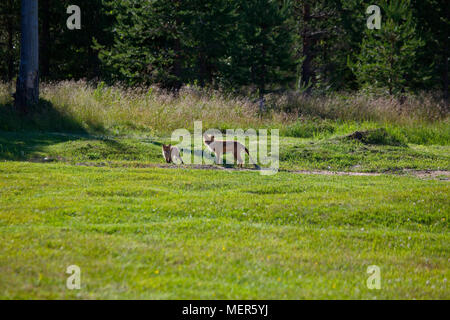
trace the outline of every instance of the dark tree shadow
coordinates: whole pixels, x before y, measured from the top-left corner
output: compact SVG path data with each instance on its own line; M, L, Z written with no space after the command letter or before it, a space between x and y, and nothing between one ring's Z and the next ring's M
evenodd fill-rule
M10 132L0 131L0 160L14 160L19 161L36 160L36 154L42 150L46 146L64 142L82 139L79 135L65 135L54 133L44 133L36 131L34 132L29 131L17 132Z
M54 107L51 102L43 99L39 99L39 103L33 107L25 115L15 109L12 102L5 104L0 104L0 130L5 131L34 131L57 132L87 133L81 123L76 120L70 115L59 110Z
M156 146L162 147L163 143L161 142L150 139L143 139L142 141L146 143L152 144Z
M81 124L70 116L58 110L47 100L40 99L38 104L26 114L22 114L15 109L12 102L5 104L0 104L0 160L28 160L34 153L39 151L44 146L72 140L82 139L88 136L88 133Z

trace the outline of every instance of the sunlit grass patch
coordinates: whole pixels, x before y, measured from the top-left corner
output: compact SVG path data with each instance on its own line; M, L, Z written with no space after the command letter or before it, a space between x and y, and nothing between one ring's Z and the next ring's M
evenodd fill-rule
M0 164L0 284L0 296L4 298L87 298L214 299L299 299L303 298L412 299L448 298L448 222L450 209L448 182L395 176L360 177L299 175L282 173L269 177L250 172L224 172L220 171L87 167L56 164L38 164L8 162ZM77 264L82 270L82 289L71 291L66 289L66 267ZM382 290L369 290L366 286L368 265L377 265L381 268Z

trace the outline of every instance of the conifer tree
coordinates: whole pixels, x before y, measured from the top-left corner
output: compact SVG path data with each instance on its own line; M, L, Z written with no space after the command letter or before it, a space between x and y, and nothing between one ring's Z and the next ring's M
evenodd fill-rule
M239 40L234 47L231 56L232 61L230 63L233 74L230 75L230 81L236 84L246 85L251 84L256 86L261 103L260 108L264 109L263 100L269 85L283 84L292 80L293 71L295 71L292 54L293 40L292 35L288 21L291 7L289 2L284 2L281 6L278 1L268 0L249 0L241 3L239 10L240 19L239 32Z
M11 81L15 75L18 66L19 46L20 15L20 0L5 0L0 3L0 80L5 81Z
M109 13L115 17L116 21L112 29L114 41L111 46L98 44L97 47L100 51L100 58L107 69L107 73L111 75L112 80L124 81L129 84L158 84L166 88L179 88L183 83L186 67L189 62L188 57L184 55L188 40L186 36L185 22L187 13L184 9L184 4L182 0L168 1L160 0L150 1L128 0L111 0L107 2Z
M415 22L412 13L409 0L393 1L385 1L379 3L382 10L382 20L381 29L367 30L361 45L361 51L357 56L357 60L353 67L357 79L363 88L386 88L390 95L395 95L409 88L419 75L416 56L417 51L423 44L417 35Z
M442 88L443 96L448 102L449 96L449 84L450 36L450 1L446 0L412 0L412 5L414 9L414 14L417 18L418 24L417 28L419 34L425 42L425 45L420 49L419 56L421 63L427 67L431 66L428 71L432 72L431 77L431 81L426 83L421 82L417 85L429 89L435 87Z

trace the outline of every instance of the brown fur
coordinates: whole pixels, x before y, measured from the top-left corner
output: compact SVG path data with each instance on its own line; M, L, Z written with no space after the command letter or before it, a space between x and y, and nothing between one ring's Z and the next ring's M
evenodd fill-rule
M243 161L240 154L241 150L243 150L250 156L248 149L240 143L236 141L217 141L214 136L209 137L209 141L205 135L204 138L204 142L207 147L215 154L216 158L216 163L218 162L221 156L226 153L232 153L234 158L235 163L237 163L238 167L243 167ZM259 168L258 167L255 163L255 167Z
M162 147L163 156L164 156L166 163L174 163L173 158L178 158L181 162L181 164L185 164L184 163L179 153L179 151L177 147L170 145L172 144L167 145L163 144Z

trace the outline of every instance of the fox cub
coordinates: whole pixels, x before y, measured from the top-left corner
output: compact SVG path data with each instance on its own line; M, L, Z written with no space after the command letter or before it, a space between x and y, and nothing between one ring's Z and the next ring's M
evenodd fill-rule
M180 151L179 151L178 147L170 145L171 144L167 145L163 144L162 147L162 151L164 159L165 157L166 163L175 163L174 160L177 159L182 163L180 164L184 164L184 163L180 155Z

